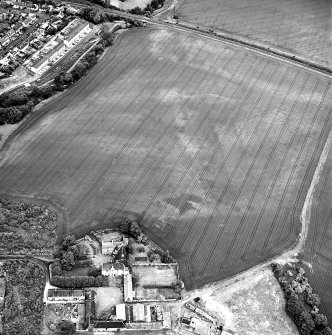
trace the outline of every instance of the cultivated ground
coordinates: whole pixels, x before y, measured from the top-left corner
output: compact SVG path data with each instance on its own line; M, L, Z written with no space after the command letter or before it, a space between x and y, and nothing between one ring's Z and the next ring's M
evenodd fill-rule
M332 235L332 223L331 219L332 213L331 199L332 195L332 151L331 148L319 181L316 188L313 198L308 236L305 246L304 255L304 259L309 266L306 273L315 292L320 295L322 302L321 310L328 318L331 325L332 321Z
M131 215L141 223L149 237L171 253L180 263L180 275L189 289L230 276L253 266L287 249L295 242L300 230L300 213L312 176L331 125L330 111L332 91L329 80L289 64L282 63L251 52L189 33L156 28L136 30L122 36L89 73L73 87L39 109L45 116L38 119L33 116L23 125L9 149L0 169L0 187L3 191L50 196L67 207L70 220L70 231L78 235L109 225L115 225L126 216Z
M270 44L277 47L290 51L297 55L303 56L326 66L332 67L332 52L331 33L332 29L331 12L331 4L330 0L313 1L311 0L282 0L278 1L270 0L208 0L204 1L192 0L179 0L176 6L176 12L179 16L180 22L184 21L192 23L198 26L210 27L214 30L221 30L247 37L252 41L256 41Z

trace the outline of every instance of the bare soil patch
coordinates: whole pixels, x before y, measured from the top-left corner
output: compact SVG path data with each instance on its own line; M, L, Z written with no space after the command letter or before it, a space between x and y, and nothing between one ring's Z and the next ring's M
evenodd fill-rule
M118 287L100 287L96 288L92 288L97 294L96 305L96 309L97 317L99 317L104 313L111 312L111 309L117 305L123 302L123 294L120 288Z

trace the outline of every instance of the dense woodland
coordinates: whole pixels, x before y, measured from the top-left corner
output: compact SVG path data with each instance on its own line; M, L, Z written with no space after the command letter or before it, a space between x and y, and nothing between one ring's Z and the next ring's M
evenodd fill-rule
M0 254L12 254L41 253L52 253L56 242L56 232L57 218L56 214L52 212L45 206L38 206L31 204L19 202L15 202L4 199L0 199Z
M39 265L31 261L23 260L6 260L3 265L5 273L6 287L5 300L5 304L2 316L4 327L4 335L16 335L20 334L31 335L41 335L43 307L43 294L45 283L45 274L43 268Z
M292 319L296 325L301 335L332 335L332 331L328 325L328 321L325 315L319 313L320 298L317 294L313 293L307 278L304 276L305 272L304 269L297 264L288 264L283 266L279 264L273 264L273 271L280 285L284 292L286 300L286 312Z

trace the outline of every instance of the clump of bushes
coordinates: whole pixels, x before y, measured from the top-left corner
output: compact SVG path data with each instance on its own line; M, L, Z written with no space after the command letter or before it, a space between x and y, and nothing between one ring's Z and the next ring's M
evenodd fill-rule
M332 335L332 330L329 328L327 319L324 315L319 313L320 298L317 294L313 293L307 278L304 276L305 272L304 269L297 264L286 264L288 265L273 264L272 267L274 274L284 292L286 300L286 313L292 318L298 329L301 335Z
M45 206L38 206L33 204L11 201L4 199L0 199L0 252L3 254L15 254L52 253L56 242L56 228L57 218L56 214L52 212Z

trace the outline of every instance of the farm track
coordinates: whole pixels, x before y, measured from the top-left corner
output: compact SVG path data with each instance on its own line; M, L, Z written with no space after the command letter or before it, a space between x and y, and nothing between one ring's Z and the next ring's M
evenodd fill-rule
M320 180L313 200L311 219L307 241L304 248L304 260L311 264L311 268L308 269L309 275L309 279L315 291L321 296L322 302L321 310L328 318L331 323L332 317L332 293L331 289L332 267L331 242L332 227L331 225L332 211L330 199L330 189L332 178L332 173L331 150L330 152Z
M22 194L41 194L57 199L67 207L71 223L70 231L81 233L109 224L116 225L118 218L129 213L138 219L150 237L179 260L181 274L188 288L197 287L249 268L291 247L296 241L299 225L299 216L306 190L331 125L330 115L328 111L331 89L329 80L305 70L263 56L209 39L203 39L195 33L178 34L171 28L148 28L133 31L121 37L89 74L73 87L41 108L40 115L52 111L44 118L30 123L9 151L0 168L0 188ZM181 203L191 205L182 211Z

